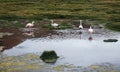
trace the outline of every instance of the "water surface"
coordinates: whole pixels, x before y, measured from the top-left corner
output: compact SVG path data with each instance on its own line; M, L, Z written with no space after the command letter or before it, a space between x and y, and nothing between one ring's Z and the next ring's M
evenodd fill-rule
M88 66L92 64L101 63L106 63L106 62L114 64L118 64L120 65L120 46L120 34L116 32L112 32L107 30L96 29L94 33L95 34L89 35L86 29L84 29L83 31L82 29L82 34L78 33L81 31L79 30L60 30L56 31L60 34L57 35L49 36L41 38L34 38L25 40L24 42L16 46L11 49L4 51L4 54L11 55L20 55L28 53L36 53L40 54L45 50L55 50L58 56L60 56L60 57L56 63L57 64L73 64L79 66ZM104 39L108 39L109 38L113 38L118 39L118 42L113 42L109 43L103 42ZM92 37L92 40L89 40L89 37Z

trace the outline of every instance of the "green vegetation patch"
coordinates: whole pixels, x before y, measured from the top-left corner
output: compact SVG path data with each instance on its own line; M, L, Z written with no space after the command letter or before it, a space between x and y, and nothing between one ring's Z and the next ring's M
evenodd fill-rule
M7 22L2 22L2 24L0 24L0 27L6 28L4 27L16 28L21 28L26 26L23 24L10 22L11 21L5 21Z
M48 63L52 63L56 62L56 61L58 57L55 51L44 51L40 57L44 62Z
M119 40L115 39L109 39L105 40L102 41L106 42L117 42Z
M69 29L75 27L70 23L62 22L64 23L62 23L59 25L59 29Z
M46 28L51 30L56 29L69 29L74 27L74 25L69 22L62 22L57 24L60 25L56 28L52 27L51 24L52 23L47 24L43 24L42 27L42 28Z
M110 30L120 31L120 22L113 22L115 23L112 22L110 23L108 23L104 26L107 28L112 29Z
M0 38L3 38L3 33L0 33Z
M117 27L119 25L114 23L119 22L120 22L120 5L120 1L118 0L51 0L53 1L49 0L17 0L0 0L0 19L4 20L8 20L25 19L31 19L44 20L45 18L48 19L84 19L101 21L106 22L112 22L110 23L115 24L111 26L116 26L115 30L119 31L120 28ZM109 27L108 27L108 28L112 29Z

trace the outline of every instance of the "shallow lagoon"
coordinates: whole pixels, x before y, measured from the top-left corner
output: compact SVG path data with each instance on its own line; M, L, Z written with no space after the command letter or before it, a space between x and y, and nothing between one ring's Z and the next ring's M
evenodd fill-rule
M8 50L6 50L2 53L5 54L6 54L10 56L16 56L25 54L30 53L40 54L39 55L45 50L55 50L58 56L60 57L55 64L57 65L66 64L72 64L76 66L87 66L98 63L98 64L103 63L109 63L116 64L120 65L120 51L120 36L119 32L112 32L108 30L102 29L95 29L95 31L93 35L88 34L87 29L81 30L82 34L80 34L80 30L56 30L57 33L58 31L58 35L51 35L46 37L38 38L34 38L25 40L25 41L18 45ZM102 41L105 39L108 39L109 38L113 38L118 39L118 42L112 42L108 43ZM89 37L92 37L91 41L90 39L89 41Z

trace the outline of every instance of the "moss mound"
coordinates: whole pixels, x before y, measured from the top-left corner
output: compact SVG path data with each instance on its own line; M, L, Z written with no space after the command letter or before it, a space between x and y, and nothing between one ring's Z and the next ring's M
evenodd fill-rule
M106 42L117 42L119 40L115 39L109 39L105 40L102 41Z
M44 62L49 63L55 63L58 57L55 51L44 51L40 57Z

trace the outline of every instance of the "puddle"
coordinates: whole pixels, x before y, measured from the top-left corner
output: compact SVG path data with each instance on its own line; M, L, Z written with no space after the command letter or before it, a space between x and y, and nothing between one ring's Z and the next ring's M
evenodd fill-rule
M96 29L93 35L89 35L87 31L87 29L81 30L82 34L80 34L80 30L56 30L58 33L58 35L53 35L41 38L36 38L28 39L16 46L8 50L6 50L2 53L10 56L16 56L25 54L30 53L36 53L40 54L45 50L55 50L58 56L60 56L60 57L56 63L57 65L62 64L72 64L78 66L87 66L98 63L102 63L106 62L115 64L119 64L120 66L120 56L117 55L120 55L120 38L120 34L116 32L107 31L107 30ZM118 42L111 43L107 43L103 42L104 39L108 39L109 38L114 38L118 39ZM92 37L92 39L88 39L91 37Z

